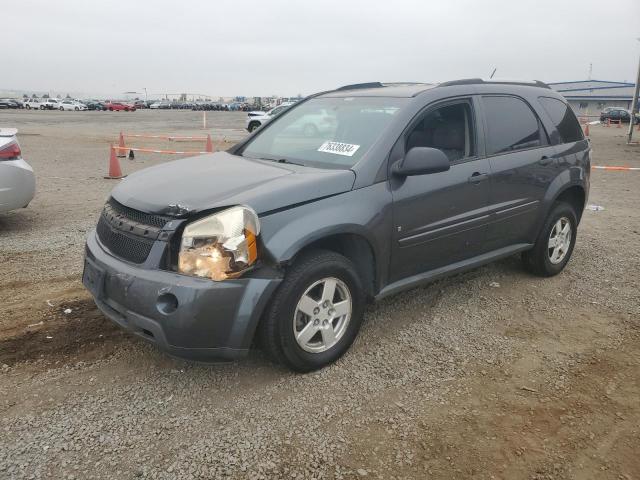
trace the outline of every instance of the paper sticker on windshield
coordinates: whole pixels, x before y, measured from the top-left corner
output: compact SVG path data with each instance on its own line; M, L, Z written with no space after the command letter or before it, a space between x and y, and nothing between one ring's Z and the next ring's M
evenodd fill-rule
M353 156L358 149L359 149L360 145L349 144L345 143L331 141L327 141L322 144L318 150L320 152L331 153L346 156Z

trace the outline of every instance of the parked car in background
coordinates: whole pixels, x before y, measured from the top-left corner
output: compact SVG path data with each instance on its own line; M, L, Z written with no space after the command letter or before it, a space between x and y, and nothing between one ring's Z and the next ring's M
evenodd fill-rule
M56 99L48 98L46 99L42 98L40 102L39 107L41 110L58 110L60 105L60 100Z
M83 104L73 100L64 100L60 102L59 110L64 111L82 111L87 110L87 106Z
M102 102L94 100L88 100L84 102L88 110L96 110L100 111L105 110L105 104Z
M164 100L162 101L158 101L150 105L150 109L170 109L172 104L168 101Z
M25 99L24 104L25 108L28 109L39 109L40 107L41 100L37 98L27 98L29 99Z
M358 334L367 302L520 253L525 269L544 278L560 274L571 258L590 185L591 148L569 104L544 83L467 79L435 85L374 83L351 85L310 97L285 110L229 150L166 163L130 175L115 187L86 243L83 282L105 315L132 333L176 355L199 360L234 359L246 354L256 338L270 357L301 373L321 368L343 356ZM290 135L291 128L310 118L332 117L332 131L309 136Z
M247 117L246 122L246 127L247 131L252 132L278 115L282 113L293 104L291 103L284 103L266 112L260 111L249 111Z
M137 100L133 102L133 106L137 109L143 109L148 108L148 103L143 100Z
M12 99L8 99L6 98L4 99L0 99L0 108L15 109L21 108L21 104L19 104L16 100Z
M28 205L35 195L35 176L32 168L22 157L21 149L16 137L17 129L11 128L0 128L0 214L13 210L25 207Z
M108 102L106 103L105 104L105 109L109 111L134 111L136 110L135 106L126 103L118 102Z
M610 120L615 122L628 123L631 121L631 112L625 109L609 107L601 112L600 117L600 121L604 123ZM634 124L640 123L640 119L637 115L634 119Z
M197 110L218 111L222 109L222 105L216 102L206 101L202 101L200 102L196 102L191 106L192 110Z

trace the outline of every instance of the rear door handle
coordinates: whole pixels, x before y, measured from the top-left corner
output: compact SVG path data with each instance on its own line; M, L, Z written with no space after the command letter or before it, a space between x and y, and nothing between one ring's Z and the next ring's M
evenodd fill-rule
M489 175L486 173L474 172L468 179L469 183L477 184L489 178Z
M542 156L538 162L540 165L545 166L551 164L553 160L552 158L546 156Z

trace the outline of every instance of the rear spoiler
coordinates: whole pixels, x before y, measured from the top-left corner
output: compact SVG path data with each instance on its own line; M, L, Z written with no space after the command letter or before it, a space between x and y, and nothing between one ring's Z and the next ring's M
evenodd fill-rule
M12 137L16 135L18 131L18 129L12 128L0 128L0 137Z

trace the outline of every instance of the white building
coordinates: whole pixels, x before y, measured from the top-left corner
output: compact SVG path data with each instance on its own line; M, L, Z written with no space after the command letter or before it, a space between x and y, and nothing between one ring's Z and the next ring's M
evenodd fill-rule
M547 83L550 87L563 95L572 107L577 115L598 115L605 107L619 107L625 109L630 110L632 106L632 99L634 91L634 84L630 83L598 80L584 80L582 81Z

